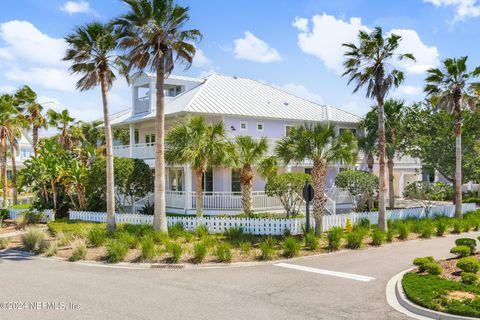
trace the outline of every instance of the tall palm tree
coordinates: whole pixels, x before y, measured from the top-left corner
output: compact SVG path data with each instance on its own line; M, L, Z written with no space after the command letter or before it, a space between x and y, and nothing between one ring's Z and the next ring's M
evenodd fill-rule
M361 87L366 87L366 98L375 99L378 107L378 131L379 183L379 208L378 225L382 231L387 229L386 210L386 199L385 195L386 191L385 174L385 127L384 104L385 99L391 88L398 87L404 80L404 73L391 67L391 63L393 59L403 60L404 59L415 60L412 54L408 53L400 54L396 53L402 37L394 34L385 37L381 28L377 27L370 33L361 30L358 35L359 45L348 43L342 44L348 49L345 53L346 60L344 62L345 71L342 76L349 76L348 84L354 82L355 86L353 92L357 92Z
M194 172L195 176L196 208L198 218L203 215L203 198L202 179L206 171L216 166L227 166L234 165L236 161L235 146L227 139L225 127L223 122L207 123L202 116L193 116L171 128L166 137L166 146L165 159L170 164L190 164Z
M76 84L77 89L83 91L92 89L100 85L102 95L105 139L106 176L107 229L111 230L115 230L115 207L114 184L114 174L112 132L110 121L107 92L112 86L115 79L114 69L123 70L122 58L115 54L118 44L117 39L117 35L114 31L113 25L104 25L100 23L91 23L84 26L76 28L74 33L65 38L69 47L63 60L72 62L70 69L73 74L79 74L83 76Z
M252 195L253 191L253 184L254 174L253 167L259 165L265 158L268 148L268 142L267 138L263 137L258 140L256 140L249 136L237 136L235 140L238 157L238 163L240 167L240 180L242 187L242 204L244 212L250 216L252 213L252 207L253 199Z
M15 97L20 105L24 105L25 111L25 119L29 124L32 130L32 141L35 158L38 154L39 129L48 127L47 123L47 119L43 115L43 106L37 102L37 95L29 86L24 86L15 93Z
M338 163L355 164L358 154L358 148L356 139L354 135L351 131L347 130L339 134L336 133L335 126L331 123L318 123L314 125L307 124L290 129L287 134L282 140L278 141L275 151L278 156L286 165L293 161L299 163L307 159L313 161L312 178L314 192L313 207L315 222L315 234L320 235L322 231L322 220L327 199L325 195L327 168L328 164Z
M156 73L156 115L155 119L156 137L155 178L155 208L153 228L167 233L165 193L165 163L164 152L165 124L164 113L165 109L164 92L164 79L173 71L175 62L180 62L189 67L192 63L195 52L195 47L191 42L199 40L201 36L200 31L195 29L189 30L184 30L185 24L189 21L188 8L174 4L173 0L123 0L129 6L129 12L114 21L121 36L120 47L127 50L127 66L126 71L135 70L140 72L148 68Z
M434 68L427 70L428 75L425 80L427 84L424 89L426 93L430 98L431 103L438 108L445 109L449 112L453 112L455 119L456 156L455 185L455 217L463 217L462 208L462 147L461 143L462 129L462 119L461 110L467 106L473 109L477 107L478 96L475 95L480 87L480 83L471 81L480 75L480 66L472 71L467 71L467 56L457 58L450 58L443 60L443 69Z

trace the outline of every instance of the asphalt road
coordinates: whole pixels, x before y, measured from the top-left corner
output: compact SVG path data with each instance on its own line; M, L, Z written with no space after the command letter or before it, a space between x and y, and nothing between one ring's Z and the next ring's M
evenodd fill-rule
M310 267L309 271L318 269L348 273L376 278L370 281L363 281L314 272L280 267L273 264L224 268L179 270L150 269L136 270L96 267L52 260L33 258L6 251L0 252L0 319L199 319L408 319L387 305L385 293L386 284L391 277L410 266L414 256L434 255L437 259L446 257L457 236L448 236L443 238L390 244L377 248L355 251L344 251L287 262L295 268ZM22 310L5 310L6 307L18 309L22 302L50 303L49 308L53 308L56 302L56 310L47 310L45 305L41 310L31 310L36 306L21 304ZM471 232L468 237L476 237L480 234Z

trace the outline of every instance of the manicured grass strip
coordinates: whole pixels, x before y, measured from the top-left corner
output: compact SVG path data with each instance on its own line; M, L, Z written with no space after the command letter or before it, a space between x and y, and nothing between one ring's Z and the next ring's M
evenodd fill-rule
M480 287L474 285L470 285L445 279L438 276L428 275L423 275L415 273L406 273L403 278L402 285L407 297L416 304L430 309L459 315L475 317L480 317ZM460 291L472 293L477 295L477 299L453 300L446 299L447 294L452 291Z

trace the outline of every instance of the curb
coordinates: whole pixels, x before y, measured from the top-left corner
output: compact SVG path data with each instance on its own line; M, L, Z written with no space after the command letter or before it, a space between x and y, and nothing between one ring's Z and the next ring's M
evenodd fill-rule
M473 320L479 318L475 318L449 314L432 310L425 308L414 303L407 298L402 286L402 279L404 274L416 268L410 268L399 273L390 279L387 284L386 291L386 296L388 304L397 311L402 313L412 318L422 320L429 320L433 319L442 320Z

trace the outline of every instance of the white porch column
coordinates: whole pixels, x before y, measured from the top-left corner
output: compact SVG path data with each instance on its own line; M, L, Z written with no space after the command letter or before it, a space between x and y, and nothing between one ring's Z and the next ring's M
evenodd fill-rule
M403 198L404 186L404 172L402 172L399 179L399 194L400 198Z
M185 183L184 186L185 186L184 190L185 188L184 194L185 192L185 211L192 208L192 199L191 195L192 191L192 172L191 168L189 164L183 166Z
M129 125L129 157L132 158L133 158L133 146L135 143L135 131L134 124L132 123L130 124Z

